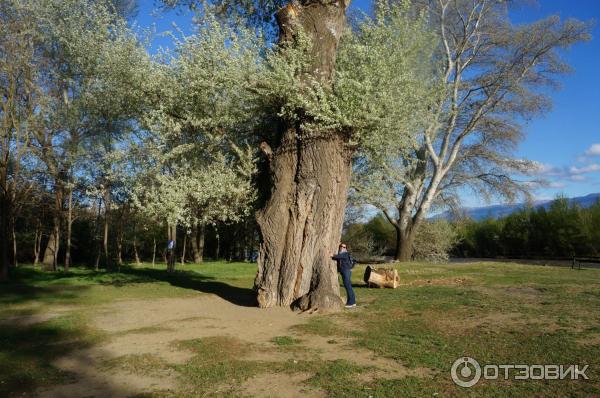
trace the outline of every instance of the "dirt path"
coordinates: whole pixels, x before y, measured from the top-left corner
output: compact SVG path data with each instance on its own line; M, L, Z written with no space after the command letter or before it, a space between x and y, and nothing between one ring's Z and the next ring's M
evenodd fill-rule
M256 351L244 358L248 360L283 361L290 359L290 354L279 351L271 340L277 336L290 335L290 327L306 322L315 315L294 313L285 308L263 309L239 306L213 295L203 295L189 298L124 301L102 307L92 321L92 326L110 335L107 341L87 349L74 352L56 361L54 365L75 375L73 382L37 391L40 397L74 397L78 396L95 397L124 397L151 391L176 391L178 387L176 375L171 372L163 372L154 377L125 372L118 369L105 368L107 362L128 355L151 354L170 364L181 364L186 362L194 355L173 342L215 336L227 336L249 342L264 349ZM334 340L311 336L300 342L312 356L317 355L324 360L342 359L374 369L363 376L364 382L377 377L399 378L408 375L425 376L426 370L409 370L393 360L378 358L368 350L352 348L349 340ZM248 396L323 397L324 392L307 388L303 383L311 374L298 374L293 377L274 374L263 374L247 381L241 388Z

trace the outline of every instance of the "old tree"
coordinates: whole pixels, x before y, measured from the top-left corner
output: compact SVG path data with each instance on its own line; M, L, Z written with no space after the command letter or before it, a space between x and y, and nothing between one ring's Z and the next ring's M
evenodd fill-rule
M300 308L334 309L343 306L340 298L336 270L329 258L339 243L350 175L352 150L347 147L349 137L340 129L319 128L319 122L312 123L310 112L304 115L301 108L295 110L298 116L284 122L274 140L263 145L269 158L269 168L272 185L270 195L257 217L262 239L259 257L259 269L255 283L258 290L258 302L261 307L284 306L297 302ZM325 1L308 0L296 3L290 3L276 13L280 31L280 46L293 46L299 35L305 34L310 41L308 52L311 61L304 70L302 79L308 85L314 81L326 87L331 84L335 69L337 48L345 26L345 13L349 2L345 0Z
M255 286L260 307L293 306L302 309L334 310L342 306L335 264L330 257L339 244L353 160L358 152L379 153L390 141L403 148L410 144L411 117L426 107L430 87L421 83L431 73L422 61L429 61L435 44L434 36L428 33L425 18L411 14L407 3L381 6L376 18L359 17L351 30L346 22L347 1L304 1L270 5L275 9L278 37L271 46L270 29L260 29L265 34L257 40L253 30L267 18L267 13L250 18L243 13L244 7L231 9L228 2L218 9L204 8L203 21L210 20L213 13L223 26L236 25L225 44L201 46L197 51L211 53L219 46L235 58L248 53L256 54L256 69L250 65L237 69L227 62L217 62L237 82L236 93L250 93L241 107L254 115L240 124L219 125L214 132L240 145L247 144L262 148L256 180L259 186L257 220L261 242ZM209 102L232 94L223 84L218 96L209 96ZM250 21L251 27L247 30L239 20ZM209 131L205 126L194 125L194 130ZM217 120L214 112L209 112L206 119ZM380 44L371 47L363 37ZM239 102L226 109L240 109ZM216 29L210 29L203 34L210 35Z
M374 20L364 16L358 19L353 29L347 29L345 14L348 3L343 1L304 1L290 3L276 13L280 33L278 53L269 62L266 81L284 81L285 94L273 83L262 89L263 97L279 109L278 129L260 144L265 156L269 183L265 202L256 215L262 240L256 284L259 306L264 307L291 305L301 309L333 310L341 307L336 268L330 257L339 244L353 161L357 152L378 153L388 140L402 147L408 146L411 116L425 107L428 90L421 90L423 76L420 72L421 61L428 58L433 47L433 37L427 33L424 19L417 16L407 18L407 4L382 6ZM371 43L365 44L360 37L369 37Z

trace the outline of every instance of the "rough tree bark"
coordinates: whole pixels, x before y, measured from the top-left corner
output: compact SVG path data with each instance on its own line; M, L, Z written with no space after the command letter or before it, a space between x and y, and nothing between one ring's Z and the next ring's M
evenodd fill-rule
M257 212L257 222L259 227L261 242L258 264L259 269L255 282L259 307L290 306L303 310L333 311L343 307L335 264L330 258L339 244L351 168L351 151L347 148L345 135L338 131L329 131L317 137L307 137L297 126L289 125L284 127L279 145L264 153L269 153L271 186L270 196L262 209ZM345 22L345 12L349 2L341 1L306 0L292 3L278 12L277 17L281 34L280 40L282 45L293 45L293 37L300 27L311 39L312 65L307 74L326 84L330 83L334 72L337 48ZM264 143L262 147L270 148L269 143Z

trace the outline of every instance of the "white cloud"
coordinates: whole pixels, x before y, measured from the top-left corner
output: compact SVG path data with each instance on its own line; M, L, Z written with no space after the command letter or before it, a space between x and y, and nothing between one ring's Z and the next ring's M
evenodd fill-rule
M573 183L580 183L584 182L591 183L592 181L590 180L591 174L600 172L600 164L591 162L587 164L580 165L560 166L555 166L547 163L535 162L531 174L547 181L547 187L555 189L564 189Z
M592 144L585 152L585 156L591 156L589 157L596 156L600 156L600 143L594 143L596 144Z
M569 167L569 173L573 175L577 175L591 173L598 171L600 171L600 164L591 164L586 166L580 167L573 166Z
M581 175L600 171L600 164L594 163L582 166L567 166L559 167L544 163L535 162L532 174L547 177L553 177L576 180L582 180Z
M548 188L561 189L566 188L566 184L554 181L555 182L550 182L548 186L550 187Z
M560 174L560 168L550 165L550 164L534 161L533 163L533 167L532 174L536 175L545 176L549 176L556 175Z

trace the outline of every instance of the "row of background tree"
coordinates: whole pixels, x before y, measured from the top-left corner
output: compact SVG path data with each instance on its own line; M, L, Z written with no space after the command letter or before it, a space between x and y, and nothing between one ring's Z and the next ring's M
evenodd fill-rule
M414 246L414 259L428 261L446 261L449 257L478 258L568 258L575 256L600 256L600 201L589 207L583 208L576 204L570 204L568 199L559 197L548 206L526 207L502 218L489 218L478 221L468 218L459 218L449 221L443 219L427 220L418 231ZM346 225L344 238L353 252L361 259L397 256L396 234L394 229L380 213L365 223L351 223Z
M74 194L75 200L73 206L70 255L73 264L85 265L97 268L115 267L128 263L149 263L166 262L167 234L167 225L144 216L128 203L114 206L106 218L101 205L97 202L89 207L80 204L79 200L87 200ZM177 228L176 251L177 262L201 262L207 259L246 260L251 259L258 245L256 228L252 219L248 217L241 221L233 223L222 222L206 225L198 224L190 228ZM14 265L23 264L42 264L46 254L46 263L52 263L52 252L47 250L49 239L52 233L52 192L32 194L22 206L16 218L13 244L11 248ZM64 244L59 250L57 258L65 259L66 248ZM108 232L105 241L104 234L105 225ZM63 227L60 234L65 234L67 230Z

